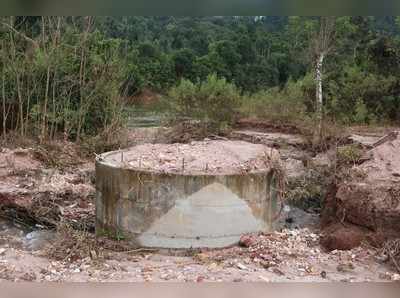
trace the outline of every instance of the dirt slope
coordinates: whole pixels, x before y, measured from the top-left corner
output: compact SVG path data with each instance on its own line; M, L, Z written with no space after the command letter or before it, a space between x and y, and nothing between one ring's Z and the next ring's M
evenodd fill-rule
M329 197L324 211L322 215L322 223L326 234L322 239L322 244L329 249L347 249L357 246L364 240L368 240L374 245L380 245L388 239L400 238L400 137L399 132L393 132L374 144L374 148L367 152L363 163L352 168L348 177L338 185L336 193Z

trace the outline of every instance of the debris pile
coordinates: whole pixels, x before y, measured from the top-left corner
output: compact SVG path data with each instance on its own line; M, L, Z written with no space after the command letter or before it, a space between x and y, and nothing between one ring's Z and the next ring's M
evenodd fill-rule
M212 140L206 139L203 141L194 141L188 144L145 144L136 146L123 151L119 154L109 155L108 159L117 164L121 164L126 167L141 169L149 171L160 172L192 174L231 174L264 171L270 169L272 160L278 160L279 156L277 151L260 144L253 144L241 141Z
M93 201L95 190L91 182L91 176L94 171L93 165L80 163L78 168L76 164L80 160L77 155L75 158L65 158L63 162L71 159L71 164L60 169L56 167L48 167L49 156L37 154L44 149L31 148L27 149L3 149L0 153L0 216L24 225L54 228L61 219L69 221L76 226L88 225L94 227L94 206ZM60 152L61 156L73 154ZM71 149L65 146L65 152Z
M205 251L195 256L200 260L207 264L214 263L224 267L229 265L247 271L258 271L260 275L269 280L295 279L330 280L343 280L350 281L355 278L356 273L361 271L375 262L377 251L367 247L360 247L345 251L334 250L328 253L321 248L319 243L320 239L319 234L308 229L291 230L285 229L279 232L255 235L256 234L243 235L239 243L239 247L235 247L218 251ZM350 274L347 279L342 276L344 274ZM264 268L262 270L255 268Z

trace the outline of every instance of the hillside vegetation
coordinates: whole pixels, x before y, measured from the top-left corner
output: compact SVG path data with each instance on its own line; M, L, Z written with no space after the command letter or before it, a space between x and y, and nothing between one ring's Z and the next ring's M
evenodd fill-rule
M264 118L277 122L328 121L344 124L377 124L394 123L400 121L400 77L400 22L398 17L294 17L2 17L0 23L1 104L0 123L2 135L12 131L22 136L36 136L43 140L62 134L68 139L79 140L84 136L113 131L124 123L122 108L124 102L148 90L164 95L173 115L220 121L219 126L229 125L237 115Z

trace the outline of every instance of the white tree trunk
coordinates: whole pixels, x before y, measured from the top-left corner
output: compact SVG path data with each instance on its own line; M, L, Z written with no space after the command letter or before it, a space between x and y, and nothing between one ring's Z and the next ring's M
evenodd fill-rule
M322 70L324 58L325 57L324 53L320 53L317 61L316 68L316 107L317 127L316 136L319 141L322 136L322 132L323 114L323 106L322 75Z

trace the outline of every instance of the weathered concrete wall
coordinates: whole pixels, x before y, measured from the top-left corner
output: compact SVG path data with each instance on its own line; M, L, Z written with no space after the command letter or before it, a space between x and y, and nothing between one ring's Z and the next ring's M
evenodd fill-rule
M172 248L223 247L235 244L243 233L273 230L273 218L277 212L276 202L272 197L273 189L269 186L274 183L273 172L243 174L245 175L188 175L153 173L130 168L122 168L103 160L96 160L96 186L97 190L96 209L96 227L98 233L117 233L126 237L138 246Z

